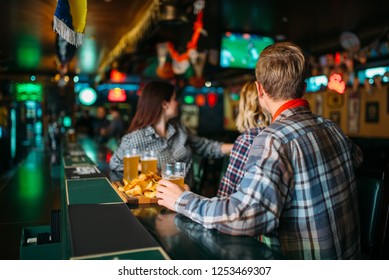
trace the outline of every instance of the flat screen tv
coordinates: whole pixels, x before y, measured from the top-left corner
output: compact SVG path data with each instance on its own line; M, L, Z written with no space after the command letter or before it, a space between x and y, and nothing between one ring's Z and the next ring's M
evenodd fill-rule
M254 69L257 61L261 52L265 47L274 43L274 39L269 37L246 33L241 33L225 32L222 36L221 40L220 57L220 67L225 68L233 68L250 69Z
M382 66L380 67L368 68L366 69L357 71L357 75L360 84L364 84L365 79L369 79L370 84L373 84L374 82L374 77L377 76L381 76L382 78L382 82L387 83L385 82L389 82L389 77L388 79L387 73L389 73L389 66Z
M323 75L318 75L320 76L313 76L306 79L305 81L307 85L306 90L306 92L316 92L322 90L326 88L328 84L328 80L327 76Z

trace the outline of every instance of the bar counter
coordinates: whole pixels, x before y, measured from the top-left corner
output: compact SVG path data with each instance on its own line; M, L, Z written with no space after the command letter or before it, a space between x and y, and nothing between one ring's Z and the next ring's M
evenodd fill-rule
M222 234L215 230L210 230L182 215L178 214L158 205L150 204L151 205L129 206L132 212L144 226L161 245L172 259L237 259L241 260L248 259L283 259L282 255L272 250L267 246L255 238L246 236L233 236Z
M62 227L61 231L62 255L63 259L141 259L208 260L233 259L237 260L266 259L286 259L281 254L273 250L254 237L225 235L215 230L206 229L201 225L183 216L156 204L125 204L112 188L111 182L119 179L120 175L108 171L105 156L100 154L101 150L94 142L84 140L80 145L67 146L63 152L64 177L61 197ZM93 174L86 174L82 172L77 175L71 172L83 169L90 169Z

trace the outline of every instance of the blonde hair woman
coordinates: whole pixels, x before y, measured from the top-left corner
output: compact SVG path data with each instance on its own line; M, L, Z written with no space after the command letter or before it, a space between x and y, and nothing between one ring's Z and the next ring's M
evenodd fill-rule
M221 197L228 196L236 191L236 188L242 179L244 174L244 167L247 160L250 147L254 139L269 123L268 117L263 113L259 104L256 86L254 81L245 83L241 89L240 93L239 110L236 122L237 129L241 133L236 140L230 155L229 162L226 172L222 179L218 189L217 196Z

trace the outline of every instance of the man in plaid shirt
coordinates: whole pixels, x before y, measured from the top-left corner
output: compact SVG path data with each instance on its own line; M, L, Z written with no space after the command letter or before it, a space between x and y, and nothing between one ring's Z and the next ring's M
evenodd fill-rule
M279 246L284 255L292 259L355 259L360 257L360 234L355 176L354 168L362 163L362 155L360 149L347 138L336 124L312 113L306 100L302 99L305 89L306 61L300 48L288 41L268 46L261 54L256 66L256 74L259 102L263 110L272 115L273 122L256 137L251 147L245 169L245 174L235 193L228 197L207 199L188 191L183 192L179 187L165 180L161 180L157 189L160 204L186 216L208 228L214 228L227 234L238 235L265 236L264 241L270 245Z

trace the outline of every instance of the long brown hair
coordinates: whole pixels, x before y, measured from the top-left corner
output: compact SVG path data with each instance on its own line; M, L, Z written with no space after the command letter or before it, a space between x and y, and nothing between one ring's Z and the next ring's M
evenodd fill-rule
M130 132L140 129L153 124L158 120L162 112L162 105L163 101L169 102L174 93L174 86L168 82L162 81L151 81L146 84L143 89L137 104L137 110L128 130Z

